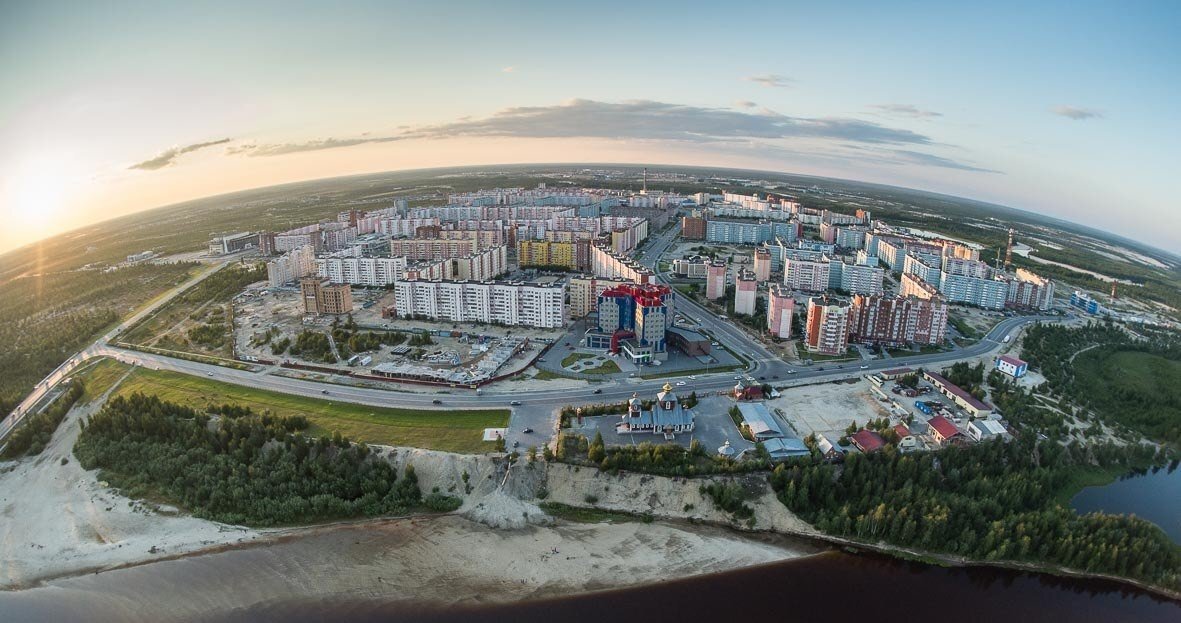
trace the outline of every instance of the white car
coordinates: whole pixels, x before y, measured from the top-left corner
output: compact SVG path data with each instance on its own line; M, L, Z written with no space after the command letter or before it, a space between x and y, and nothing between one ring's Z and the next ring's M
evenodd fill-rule
M795 374L796 371L794 370L789 370L788 369L787 374Z
M687 384L683 381L680 381L676 382L677 387L678 386L683 386Z
M688 378L691 380L695 380L698 378L694 375L690 375Z
M863 369L867 369L870 367L867 365L862 365L861 364L860 369L865 370Z

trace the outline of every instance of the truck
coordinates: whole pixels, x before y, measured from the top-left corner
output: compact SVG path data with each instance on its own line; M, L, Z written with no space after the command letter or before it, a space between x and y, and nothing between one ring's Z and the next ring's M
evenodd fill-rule
M1009 343L1011 339L1011 335L1007 335L1003 338L1002 343Z

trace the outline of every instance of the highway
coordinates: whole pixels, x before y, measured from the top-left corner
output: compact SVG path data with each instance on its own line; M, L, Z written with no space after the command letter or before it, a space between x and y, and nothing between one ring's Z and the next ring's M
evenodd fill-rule
M224 267L228 262L211 267L172 290L101 337L88 348L76 354L41 382L19 407L0 424L1 442L23 415L55 385L90 358L105 356L130 364L210 378L219 381L295 395L375 406L433 409L441 412L474 408L513 408L507 440L537 445L551 435L556 406L622 400L637 392L642 396L652 396L667 382L686 382L685 391L711 392L733 388L735 372L701 374L691 381L686 376L652 380L629 378L601 385L595 394L585 387L561 389L511 390L490 386L477 394L474 390L454 389L447 393L399 391L325 383L270 374L272 367L260 371L242 370L120 348L110 342L123 331L179 294ZM728 321L721 320L695 302L678 296L675 303L680 313L696 318L704 330L752 362L745 374L771 384L811 382L843 379L888 368L928 366L986 355L999 349L1005 336L1027 323L1058 319L1051 316L1023 316L1004 319L975 345L953 351L900 358L794 367L767 350L762 344ZM645 246L644 263L655 267L675 238L678 227L673 227ZM521 436L525 428L536 429L536 436Z

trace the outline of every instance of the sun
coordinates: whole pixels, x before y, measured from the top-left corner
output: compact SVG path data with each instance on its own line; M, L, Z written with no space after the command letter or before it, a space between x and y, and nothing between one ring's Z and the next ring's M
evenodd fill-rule
M47 232L54 230L59 226L71 183L64 159L47 156L38 156L26 159L4 173L3 183L0 187L0 205L8 222L22 228L31 236L40 237Z

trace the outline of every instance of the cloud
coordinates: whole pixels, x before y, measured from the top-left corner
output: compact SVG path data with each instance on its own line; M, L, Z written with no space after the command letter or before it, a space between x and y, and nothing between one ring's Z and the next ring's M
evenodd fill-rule
M1000 171L978 167L935 155L907 150L895 149L886 152L893 155L900 164L914 164L967 171L1000 174Z
M254 156L269 156L346 147L362 144L457 138L576 138L655 141L722 146L743 144L758 149L783 149L788 142L798 151L828 152L835 155L842 151L850 157L892 164L913 164L985 172L989 170L941 157L912 151L914 147L937 146L930 137L910 130L892 127L869 121L836 117L824 118L794 117L761 108L740 110L682 105L646 100L611 102L578 99L555 105L507 108L485 118L463 118L447 123L409 128L394 133L346 138L328 138L292 143L237 145L227 153Z
M506 73L513 73L517 70L516 66L506 66L501 69L501 72Z
M762 74L764 75L751 76L744 78L744 80L760 84L765 87L782 88L789 88L795 83L794 79L778 74Z
M743 108L755 108L759 105L755 102L747 100L737 100L735 103L736 106Z
M212 141L192 144L180 147L174 147L166 150L154 157L144 161L132 165L127 168L133 170L141 170L152 171L171 166L179 156L191 152L204 148L230 142L230 137Z
M1059 116L1065 117L1072 120L1084 120L1096 118L1101 118L1104 116L1101 112L1091 109L1084 108L1066 105L1061 105L1050 109L1052 113Z
M943 116L942 113L920 109L913 105L907 104L876 104L869 107L882 114L891 116L915 118L934 118Z

